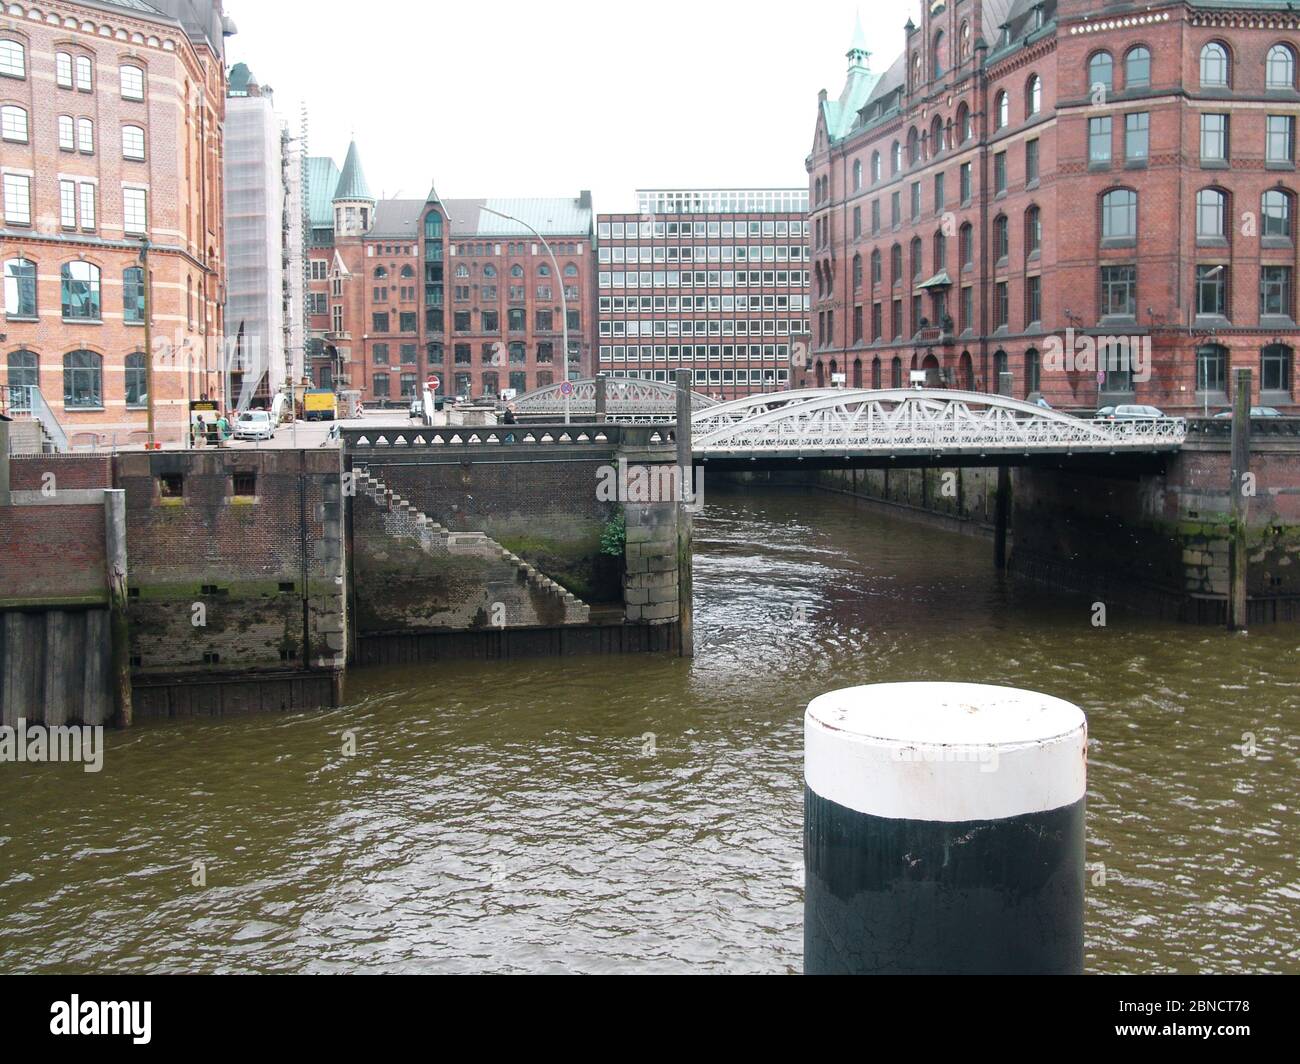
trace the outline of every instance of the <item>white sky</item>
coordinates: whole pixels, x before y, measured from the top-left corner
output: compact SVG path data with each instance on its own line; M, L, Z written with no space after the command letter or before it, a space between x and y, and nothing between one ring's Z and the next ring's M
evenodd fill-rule
M635 210L634 189L641 187L807 187L804 159L812 143L818 89L839 95L859 5L874 72L882 73L902 49L904 23L919 18L919 0L661 0L632 4L617 0L418 2L412 0L224 0L240 32L226 43L228 63L247 62L260 83L274 88L277 109L296 131L300 102L310 109L310 154L332 156L340 166L354 131L371 190L376 196L422 198L434 178L443 197L508 196L570 196L591 188L599 211Z

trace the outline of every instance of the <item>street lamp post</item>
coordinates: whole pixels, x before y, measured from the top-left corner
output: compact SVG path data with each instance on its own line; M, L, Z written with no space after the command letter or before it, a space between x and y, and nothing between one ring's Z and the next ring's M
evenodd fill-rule
M480 209L488 213L523 226L536 237L545 249L551 262L560 292L562 304L562 329L563 341L562 364L565 381L569 380L568 360L569 352L569 334L567 320L568 313L567 296L564 286L564 280L553 252L549 244L534 227L520 219L483 205ZM566 412L566 424L570 423Z

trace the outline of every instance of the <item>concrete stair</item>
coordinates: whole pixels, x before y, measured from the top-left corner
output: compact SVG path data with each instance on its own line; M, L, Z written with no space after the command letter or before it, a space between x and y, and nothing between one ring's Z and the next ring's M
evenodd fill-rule
M564 608L564 624L588 624L590 619L591 608L563 587L482 532L454 532L434 521L412 503L395 492L365 467L354 469L357 493L371 499L385 514L385 530L390 535L418 540L425 551L502 561L514 566L518 579L542 594L554 597Z

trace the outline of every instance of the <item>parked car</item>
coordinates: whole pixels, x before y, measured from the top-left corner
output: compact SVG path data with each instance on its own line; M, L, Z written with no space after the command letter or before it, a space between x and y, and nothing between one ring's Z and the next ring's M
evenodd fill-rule
M1284 416L1276 408L1259 406L1254 406L1250 408L1250 418L1260 418L1279 417ZM1230 419L1233 415L1233 410L1229 408L1221 411L1214 415L1215 419Z
M251 410L240 414L237 420L234 434L237 439L260 440L269 440L273 438L275 430L275 425L269 413L263 410Z
M1115 411L1115 406L1106 406L1100 408L1096 411L1095 418L1099 420L1109 420L1113 419Z

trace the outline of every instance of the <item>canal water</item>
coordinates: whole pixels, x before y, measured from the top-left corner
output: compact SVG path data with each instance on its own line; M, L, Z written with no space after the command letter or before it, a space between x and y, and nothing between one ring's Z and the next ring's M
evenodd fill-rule
M697 659L631 657L370 671L349 676L346 707L326 714L152 723L110 737L103 773L91 776L72 766L0 766L0 971L427 972L799 972L802 960L802 714L812 696L841 686L912 679L960 679L1036 688L1080 703L1091 721L1087 967L1092 972L1300 971L1300 884L1296 778L1300 755L1300 628L1286 627L1240 635L1169 625L1113 610L1098 629L1091 600L1009 583L994 574L989 544L881 517L847 497L791 491L719 491L711 487L696 529Z

